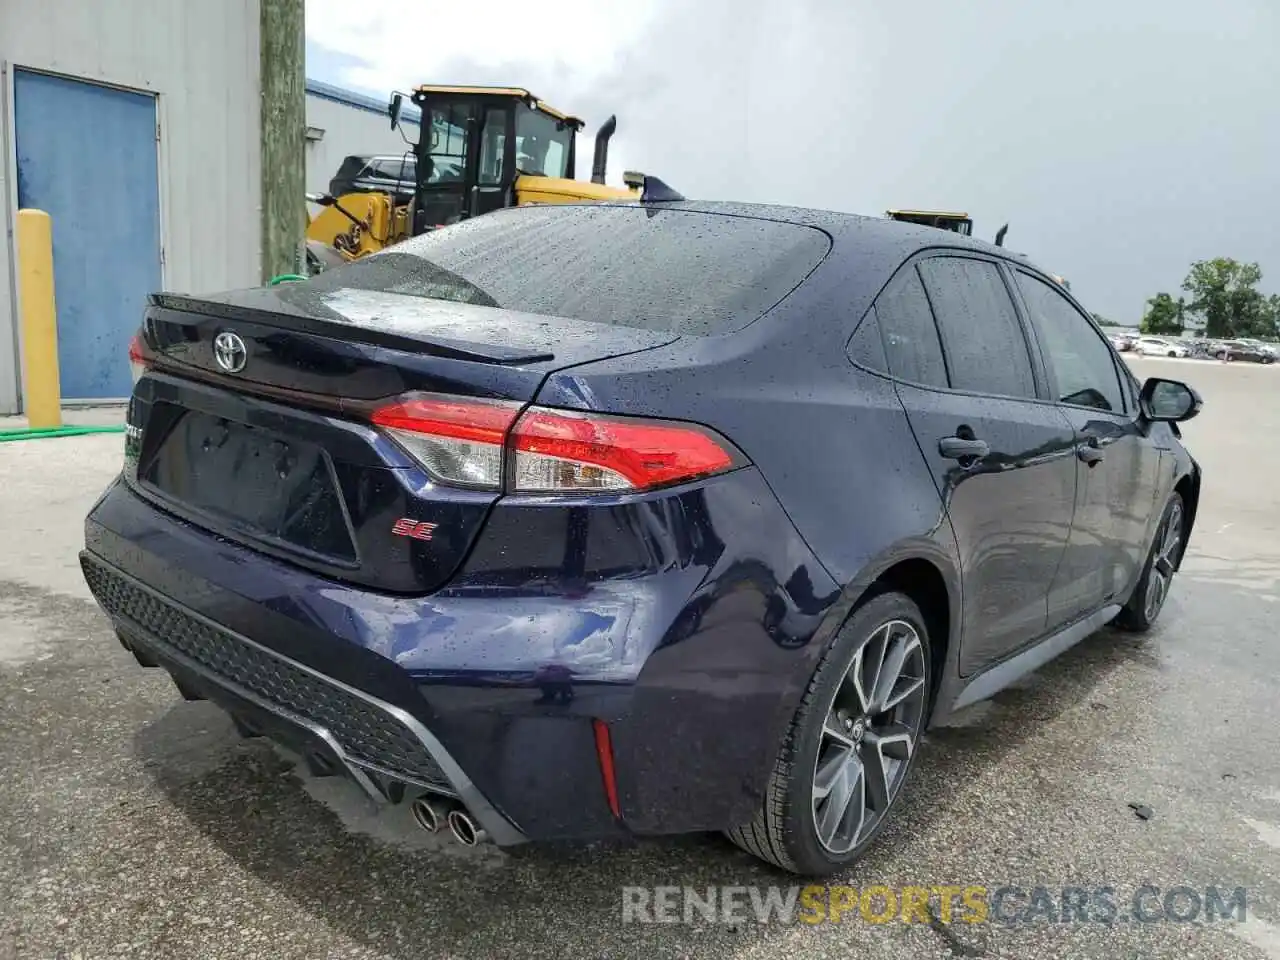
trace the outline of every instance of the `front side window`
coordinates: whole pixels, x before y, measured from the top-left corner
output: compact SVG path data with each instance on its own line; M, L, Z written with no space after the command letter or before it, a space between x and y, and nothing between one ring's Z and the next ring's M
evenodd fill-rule
M517 108L516 133L517 170L523 174L561 178L566 177L570 146L573 142L574 128L543 112L522 105Z
M919 268L940 330L952 387L956 389L1006 397L1031 398L1036 396L1035 380L1029 352L1020 320L998 267L989 261L950 256L932 258L921 262Z
M1046 357L1056 380L1056 398L1059 402L1123 414L1125 407L1121 386L1116 370L1113 351L1088 320L1053 285L1018 270L1017 281L1033 323L1040 334Z

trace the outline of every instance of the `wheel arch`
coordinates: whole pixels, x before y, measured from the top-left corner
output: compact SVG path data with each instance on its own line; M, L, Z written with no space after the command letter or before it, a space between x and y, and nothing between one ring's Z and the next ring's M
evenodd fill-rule
M1182 497L1185 515L1184 530L1180 547L1176 569L1180 569L1182 560L1185 555L1188 542L1195 525L1200 496L1201 482L1201 471L1198 464L1192 459L1190 470L1182 475L1175 483L1173 490Z
M931 705L936 695L947 664L947 655L952 643L951 633L953 621L958 622L959 617L954 617L952 600L944 574L931 560L920 557L911 557L896 562L885 570L868 586L853 609L857 609L872 598L886 592L899 592L911 598L920 609L930 641Z
M898 545L866 564L855 578L846 584L818 632L824 650L852 614L871 599L886 592L898 591L909 597L920 607L930 639L932 712L939 690L945 686L944 680L953 669L959 649L962 601L962 582L956 557L933 537L915 539ZM948 525L945 532L954 551L954 543Z

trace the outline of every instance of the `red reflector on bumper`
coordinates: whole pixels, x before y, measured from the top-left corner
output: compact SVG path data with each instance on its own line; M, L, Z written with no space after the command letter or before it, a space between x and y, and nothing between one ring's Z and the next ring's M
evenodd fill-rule
M610 808L615 818L621 819L620 805L617 788L610 732L604 721L594 718L593 724L596 748L602 775L606 797Z

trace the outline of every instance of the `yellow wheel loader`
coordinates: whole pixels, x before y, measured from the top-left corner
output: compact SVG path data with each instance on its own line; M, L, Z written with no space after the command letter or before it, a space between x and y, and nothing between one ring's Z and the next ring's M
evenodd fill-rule
M890 210L885 213L889 219L939 228L967 236L972 234L973 221L967 213L913 210ZM1003 236L1003 230L997 237L996 243L1000 246Z
M905 222L934 227L967 236L972 236L973 221L967 213L917 210L888 210L885 215L890 219ZM1003 246L1008 229L1007 223L998 230L993 242L997 246ZM1050 275L1065 288L1070 290L1070 284L1062 276Z
M414 235L508 206L622 199L683 199L658 179L634 173L624 173L625 189L605 186L608 143L616 128L616 117L610 117L596 134L590 182L576 179L576 133L584 127L583 121L554 109L524 89L512 87L420 86L410 95L421 116L418 143L410 142L402 164L403 178L379 189L376 177L353 181L354 190L337 195L309 195L307 199L323 208L310 221L307 232L308 258L313 270L362 257ZM405 95L395 92L387 108L392 128L399 129Z

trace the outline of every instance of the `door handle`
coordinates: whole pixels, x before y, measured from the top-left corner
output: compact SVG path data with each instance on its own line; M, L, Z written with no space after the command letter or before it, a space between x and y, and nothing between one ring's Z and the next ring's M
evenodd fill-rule
M953 436L942 438L938 444L938 451L943 458L959 460L984 458L989 454L989 445L983 440Z
M1103 460L1105 456L1103 451L1097 445L1095 440L1078 445L1077 450L1077 457L1091 468Z

